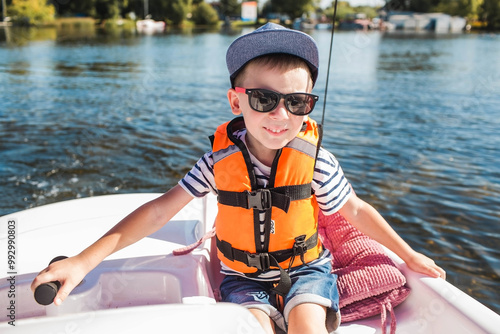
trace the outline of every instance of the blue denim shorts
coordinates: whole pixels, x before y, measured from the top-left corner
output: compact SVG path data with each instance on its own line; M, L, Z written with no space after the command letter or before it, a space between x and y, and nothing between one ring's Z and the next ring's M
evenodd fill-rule
M256 308L262 310L272 318L279 327L286 331L286 326L291 309L296 306L303 303L311 303L318 304L327 308L327 321L335 321L339 303L339 297L337 287L337 276L331 273L331 263L327 260L324 264L318 265L304 265L290 272L290 276L292 281L292 286L289 292L284 299L284 307L283 314L278 311L277 300L276 294L272 291L273 285L277 281L261 281L235 275L227 275L221 284L220 289L222 300L224 302L236 303L249 308Z

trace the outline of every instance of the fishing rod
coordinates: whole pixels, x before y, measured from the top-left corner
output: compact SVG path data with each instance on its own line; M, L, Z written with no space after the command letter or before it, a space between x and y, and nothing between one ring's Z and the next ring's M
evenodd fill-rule
M329 53L327 69L327 74L325 88L324 96L323 107L321 122L321 125L323 128L324 124L326 106L328 87L330 72L332 54L333 44L333 40L335 29L335 23L337 12L337 6L338 0L334 0L334 10L332 22L331 37L330 42Z

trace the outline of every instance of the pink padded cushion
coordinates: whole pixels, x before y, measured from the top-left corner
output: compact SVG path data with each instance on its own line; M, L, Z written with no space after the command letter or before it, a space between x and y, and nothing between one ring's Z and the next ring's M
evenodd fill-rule
M401 303L408 296L410 289L405 286L406 278L396 267L392 260L386 255L382 247L376 242L360 232L350 224L344 217L337 213L327 216L320 213L319 222L319 233L324 245L333 254L333 272L338 275L338 287L340 299L339 305L341 309L342 321L347 322L364 318L381 313L384 315L386 309L392 310L393 307Z

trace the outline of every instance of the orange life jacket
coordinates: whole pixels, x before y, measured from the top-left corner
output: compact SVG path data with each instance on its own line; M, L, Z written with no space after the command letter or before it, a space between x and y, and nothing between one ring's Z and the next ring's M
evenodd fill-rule
M211 137L213 154L215 183L218 191L218 213L215 224L218 256L225 265L234 270L244 273L248 276L257 275L272 268L278 269L295 267L318 258L323 249L318 237L318 216L319 208L311 188L317 152L320 144L320 128L312 119L305 122L302 131L286 146L278 151L272 166L268 188L262 190L258 185L248 151L244 143L233 135L234 131L245 127L243 118L239 117L218 127L216 133ZM265 211L265 231L263 246L261 240L259 212Z

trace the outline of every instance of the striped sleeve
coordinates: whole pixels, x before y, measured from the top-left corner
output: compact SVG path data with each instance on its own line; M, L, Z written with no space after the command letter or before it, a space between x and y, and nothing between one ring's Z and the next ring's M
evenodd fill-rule
M346 178L338 162L334 156L322 147L319 152L315 168L312 185L319 206L325 215L329 215L338 211L348 200L352 192L350 184Z
M212 152L208 152L203 155L188 173L178 183L181 187L194 197L202 197L206 195L211 192L215 195L217 193L215 185L214 175L213 168L213 163Z

